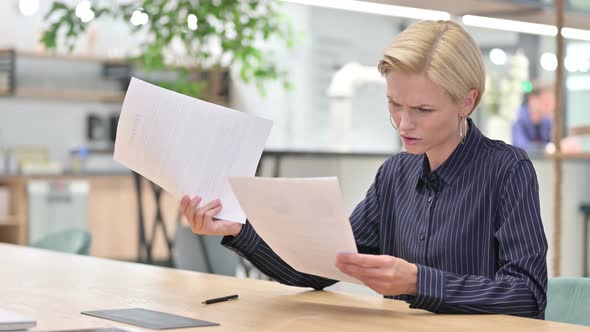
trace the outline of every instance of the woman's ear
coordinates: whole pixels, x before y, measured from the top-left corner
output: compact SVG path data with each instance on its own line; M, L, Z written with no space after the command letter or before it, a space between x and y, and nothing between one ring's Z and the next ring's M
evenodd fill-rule
M466 117L470 115L474 109L475 107L475 103L479 94L479 92L475 89L471 89L465 97L463 101L462 109L461 112L461 116Z

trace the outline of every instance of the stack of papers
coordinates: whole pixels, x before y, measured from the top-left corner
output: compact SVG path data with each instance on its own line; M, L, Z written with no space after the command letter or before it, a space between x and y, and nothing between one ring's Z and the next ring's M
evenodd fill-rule
M133 78L127 92L121 113L116 136L114 159L147 178L174 195L179 200L183 194L202 196L204 203L220 197L223 207L216 217L222 219L244 223L247 215L258 234L278 255L296 270L333 279L359 283L359 281L340 272L335 265L338 252L357 253L356 246L351 226L345 212L341 192L336 178L292 179L253 178L272 124L271 121L239 112L170 91Z

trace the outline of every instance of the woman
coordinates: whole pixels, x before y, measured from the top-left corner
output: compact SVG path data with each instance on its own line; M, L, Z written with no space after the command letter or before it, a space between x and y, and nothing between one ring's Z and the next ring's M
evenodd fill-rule
M390 119L399 133L406 151L393 156L381 166L364 200L357 205L350 219L360 254L339 254L336 264L341 271L356 278L385 297L405 300L413 307L441 313L494 313L543 318L546 304L547 273L546 262L547 244L540 216L537 178L531 162L522 150L484 136L469 118L484 91L485 71L480 51L471 37L458 24L448 21L423 21L413 25L398 35L391 46L386 49L378 67L386 80ZM198 207L201 199L184 197L180 207L195 233L225 236L221 243L248 259L263 272L285 284L323 289L336 281L295 271L277 256L256 233L249 223L242 225L212 218L223 208L218 199Z

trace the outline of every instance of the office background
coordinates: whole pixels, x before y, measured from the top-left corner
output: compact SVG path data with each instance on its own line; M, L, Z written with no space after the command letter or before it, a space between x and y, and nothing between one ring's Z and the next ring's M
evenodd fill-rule
M131 33L127 24L106 17L88 21L89 29L79 40L71 54L65 50L49 51L38 41L46 24L43 18L53 1L0 1L0 46L3 50L0 77L4 92L0 100L0 145L2 153L0 199L0 241L32 245L52 233L69 228L87 229L92 239L90 255L132 261L136 260L142 240L138 229L139 209L134 175L112 160L112 125L116 120L124 93L120 79L111 79L103 73L108 64L136 54L145 36ZM265 53L273 51L276 64L287 72L294 89L287 91L277 82L268 83L266 96L261 96L255 86L240 81L238 68L229 68L229 105L238 110L272 119L274 124L261 165L260 175L276 175L279 157L279 176L338 176L349 212L364 195L378 167L388 155L400 151L400 143L388 120L383 82L370 80L356 83L344 109L328 93L334 75L351 63L374 68L383 49L400 30L417 20L408 18L364 12L363 2L356 3L354 10L346 10L293 2L283 2L281 8L299 34L294 48L287 49L279 39L256 45ZM434 1L416 1L414 6L451 12L452 19L463 23L482 49L490 79L488 89L495 88L515 105L521 101L523 92L514 79L554 81L556 62L555 36L500 30L467 24L460 14L484 15L485 9L499 17L548 24L554 13L551 1L497 1L471 0L472 7L459 8ZM561 262L560 274L564 276L584 276L585 238L584 204L590 204L590 164L583 154L590 149L590 142L581 134L579 149L574 157L564 160ZM566 24L582 30L576 38L566 38L565 129L590 125L590 30L590 5L584 1L567 1ZM247 264L230 258L217 239L202 239L176 231L178 217L175 200L163 193L160 204L170 241L183 237L187 247L176 260L186 262L185 267L209 271L213 269L245 275L250 268ZM540 181L542 215L549 242L553 243L554 176L552 156L542 150L530 152ZM497 115L491 112L491 94L473 116L475 122L490 137L511 141L510 127L516 116L516 108L504 104ZM146 184L142 195L148 244L157 206ZM152 263L170 264L170 251L159 227L154 242ZM374 1L367 6L382 2L403 6L404 1ZM133 75L153 77L138 68L133 68ZM548 259L550 272L553 264L551 247ZM202 258L203 249L207 252L209 266ZM64 1L74 7L83 1ZM512 81L502 82L505 77L515 77ZM351 291L353 286L336 286Z

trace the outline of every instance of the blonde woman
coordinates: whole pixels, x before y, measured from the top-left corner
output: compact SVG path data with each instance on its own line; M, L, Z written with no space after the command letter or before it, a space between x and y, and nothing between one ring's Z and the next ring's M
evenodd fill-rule
M469 117L476 108L485 89L485 70L479 49L471 37L458 24L448 21L423 21L413 25L401 33L385 51L378 68L386 79L390 121L402 139L406 151L393 156L381 166L364 200L359 203L350 218L360 254L341 254L336 263L338 268L388 298L408 301L411 307L442 313L494 313L543 318L546 304L547 273L546 262L547 244L540 216L537 178L530 160L522 150L484 137ZM256 233L249 223L242 225L212 218L223 206L216 200L199 206L200 197L184 197L180 206L195 233L226 236L221 243L248 259L263 272L285 284L323 289L336 281L295 271L275 254Z

